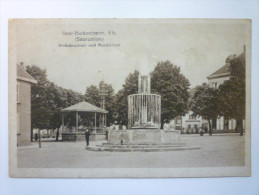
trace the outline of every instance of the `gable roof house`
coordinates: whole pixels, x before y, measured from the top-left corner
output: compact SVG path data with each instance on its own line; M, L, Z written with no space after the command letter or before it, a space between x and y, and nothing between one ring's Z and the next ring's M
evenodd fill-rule
M236 55L231 55L227 58L226 63L226 64L213 73L207 77L208 81L208 84L212 87L218 88L220 84L224 83L224 81L229 80L231 76L230 68L230 64L229 61L235 57L236 57ZM221 117L212 122L212 128L218 130L232 130L236 128L236 120L232 119L231 120L225 119L223 118L225 117ZM237 57L243 61L245 65L246 56L245 54L246 50L244 45L244 52L237 56Z
M17 93L16 91L17 97L17 114L16 118L17 126L17 144L18 146L31 144L30 143L32 134L31 133L31 85L36 84L37 82L31 75L26 72L23 62L19 63L21 64L17 64Z

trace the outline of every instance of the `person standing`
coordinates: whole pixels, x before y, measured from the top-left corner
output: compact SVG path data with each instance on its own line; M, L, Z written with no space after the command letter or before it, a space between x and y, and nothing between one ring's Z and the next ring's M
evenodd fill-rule
M106 139L108 142L108 133L107 129L105 133L106 135Z
M86 145L89 146L89 141L90 133L88 129L87 129L85 133Z

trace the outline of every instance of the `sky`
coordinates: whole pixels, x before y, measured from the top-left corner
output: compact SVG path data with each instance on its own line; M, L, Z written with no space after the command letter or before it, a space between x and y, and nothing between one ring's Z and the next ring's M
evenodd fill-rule
M22 62L26 65L35 65L46 69L48 79L58 85L67 89L71 89L84 94L87 86L94 85L98 85L103 78L106 83L112 84L115 92L121 89L128 74L138 70L143 74L149 74L159 62L168 60L181 68L181 72L190 82L192 88L207 81L207 77L225 64L225 60L229 55L234 54L238 55L243 52L243 46L248 44L247 26L248 22L244 20L217 20L185 19L32 19L20 20L10 21L9 38L15 39L16 59L17 63ZM59 47L60 44L84 44L88 47ZM101 32L99 35L76 35L75 31L84 33ZM99 47L97 43L119 45L119 47ZM95 47L89 47L89 44L97 44ZM94 37L94 41L86 40ZM77 37L83 41L76 41ZM68 36L69 32L74 34Z

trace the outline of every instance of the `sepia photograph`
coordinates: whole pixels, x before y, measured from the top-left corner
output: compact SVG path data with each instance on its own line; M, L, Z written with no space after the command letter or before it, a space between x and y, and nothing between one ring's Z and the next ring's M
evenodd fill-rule
M252 21L248 19L122 19L36 19L9 19L8 40L9 52L8 56L9 86L9 173L11 177L111 178L211 177L251 176L251 29Z

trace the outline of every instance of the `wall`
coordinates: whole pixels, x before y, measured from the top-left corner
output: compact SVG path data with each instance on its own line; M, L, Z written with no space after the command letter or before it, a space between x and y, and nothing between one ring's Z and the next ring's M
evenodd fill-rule
M153 144L170 143L174 143L180 141L180 131L174 130L170 130L150 129L136 129L132 130L110 130L109 133L109 140L108 140L110 144ZM123 143L120 142L122 141Z
M20 81L18 81L19 85L18 83L19 90L18 88L19 97L17 105L17 145L19 146L26 145L30 144L31 126L31 84L26 82Z
M217 87L225 81L230 79L230 76L227 76L223 77L213 78L208 80L208 84L212 87L216 87L212 84L217 83L216 89L217 88L219 88Z
M194 127L196 124L198 129L199 128L202 126L202 121L203 123L202 117L195 117L194 119L190 119L190 115L194 114L193 113L192 111L189 111L186 115L182 117L182 126L184 129L188 129L188 124L189 126L190 124L191 128L195 128Z

